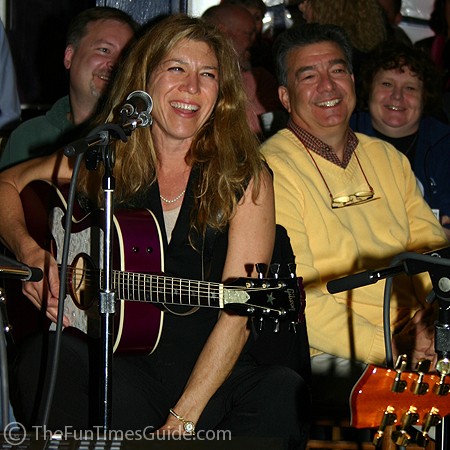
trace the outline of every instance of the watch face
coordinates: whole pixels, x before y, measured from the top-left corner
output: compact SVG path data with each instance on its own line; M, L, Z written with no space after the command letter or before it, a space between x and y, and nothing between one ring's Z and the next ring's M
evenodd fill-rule
M184 430L189 433L193 433L195 430L195 426L193 422L187 421L185 422L184 423Z

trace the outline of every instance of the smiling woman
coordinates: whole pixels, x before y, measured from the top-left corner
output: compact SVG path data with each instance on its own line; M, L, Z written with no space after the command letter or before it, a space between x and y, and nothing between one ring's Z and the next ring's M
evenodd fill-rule
M371 56L364 68L362 75L362 93L359 107L360 111L352 116L351 127L355 130L373 136L378 136L392 144L407 156L418 179L426 200L445 227L450 221L450 184L447 171L450 163L448 148L450 144L450 127L432 116L441 114L442 100L436 68L428 56L420 50L400 44L389 43L379 47Z
M247 124L245 108L246 97L242 87L238 63L232 47L217 28L198 19L177 15L164 19L142 34L132 46L120 66L101 109L91 122L92 126L111 122L118 123L121 107L130 92L144 90L153 96L152 126L135 130L126 142L116 141L115 180L116 207L151 211L157 229L155 233L146 232L132 238L154 238L165 255L156 261L160 269L180 278L218 283L242 277L258 277L256 265L270 263L274 247L275 233L274 195L271 176L259 153L257 140ZM134 355L115 358L113 368L112 429L133 430L151 429L166 433L193 435L196 430L229 430L233 436L276 437L297 449L305 446L309 403L309 394L305 381L298 373L286 367L259 365L248 355L246 343L251 330L246 317L208 307L169 305L159 288L155 294L164 305L164 314L157 310L160 326L157 346L150 355ZM19 195L27 184L36 179L66 181L72 176L71 164L59 153L13 167L0 174L0 197L5 198L9 221L0 222L0 237L19 259L34 267L48 267L44 281L26 285L26 295L39 309L44 307L48 317L56 321L59 283L57 264L53 256L40 247L30 234L23 219L24 212ZM92 369L89 365L89 343L63 332L59 379L56 385L54 403L48 427L55 430L70 425L77 429L84 429L95 424L86 414L97 397L90 392ZM30 427L41 422L42 408L34 402L42 388L38 374L47 369L47 361L40 358L47 353L39 337L24 344L15 366L16 418ZM84 165L78 185L78 197L83 205L103 206L102 171L88 171ZM200 286L192 296L214 298L217 293L200 292ZM141 245L132 246L132 261L137 261ZM180 302L191 294L182 289ZM64 317L64 325L70 327L70 317ZM139 281L131 288L139 291ZM150 271L147 263L142 271Z

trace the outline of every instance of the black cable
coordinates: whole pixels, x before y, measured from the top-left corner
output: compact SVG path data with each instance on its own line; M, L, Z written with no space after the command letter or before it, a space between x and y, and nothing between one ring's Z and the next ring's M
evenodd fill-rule
M74 166L68 194L66 211L64 240L60 266L60 283L58 307L58 313L55 336L54 348L54 352L46 401L42 423L43 428L47 426L54 394L57 376L61 342L61 336L63 325L64 307L66 292L66 285L68 266L68 258L70 247L70 241L72 225L72 217L75 199L76 189L76 182L82 161L84 160L84 154L78 154L76 158Z

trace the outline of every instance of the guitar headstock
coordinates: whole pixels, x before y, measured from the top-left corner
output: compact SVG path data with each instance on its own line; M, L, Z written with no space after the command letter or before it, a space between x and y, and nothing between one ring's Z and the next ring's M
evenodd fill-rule
M428 361L419 362L415 371L405 371L405 356L401 355L395 369L384 368L373 365L369 365L353 389L350 397L351 411L351 425L357 428L377 428L374 441L374 445L379 445L386 427L393 426L392 440L398 445L403 446L417 439L419 445L425 446L429 439L428 434L430 427L438 424L442 418L450 413L449 385L446 381L446 374L432 373L427 373L430 365ZM408 430L414 425L421 426L421 432L413 436Z
M276 275L271 278L240 278L234 281L231 285L227 284L225 288L229 294L224 301L224 308L240 314L259 318L258 329L262 327L265 319L271 319L273 323L273 331L278 333L280 321L285 321L289 322L291 328L295 331L295 325L300 322L304 321L305 295L301 277L297 277L292 272L290 276L281 278ZM243 302L240 298L237 302L236 297L232 292L236 290L241 294L246 295ZM236 289L229 289L230 285Z

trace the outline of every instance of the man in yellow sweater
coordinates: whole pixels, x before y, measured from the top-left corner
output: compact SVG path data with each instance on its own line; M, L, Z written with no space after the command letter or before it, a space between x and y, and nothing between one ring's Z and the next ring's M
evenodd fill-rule
M349 391L367 363L383 364L385 360L382 302L385 281L333 295L327 292L327 281L365 270L386 267L393 257L405 251L422 252L446 246L447 241L440 225L421 196L407 159L390 145L380 140L353 133L348 124L355 105L355 94L351 63L351 47L341 28L329 25L308 24L288 30L276 42L279 97L290 114L289 125L263 144L262 151L274 173L277 221L288 230L296 257L297 274L304 278L307 300L307 320L312 359L313 383L320 386L319 392L313 385L313 400L320 401L321 391L325 402L347 404ZM417 277L395 276L391 307L391 325L394 358L399 354L408 353L412 364L421 357L435 358L434 345L433 309L424 300L432 287L427 273Z

